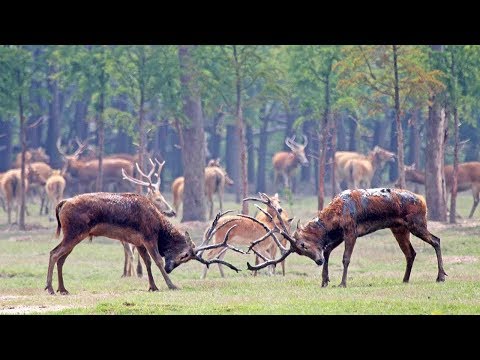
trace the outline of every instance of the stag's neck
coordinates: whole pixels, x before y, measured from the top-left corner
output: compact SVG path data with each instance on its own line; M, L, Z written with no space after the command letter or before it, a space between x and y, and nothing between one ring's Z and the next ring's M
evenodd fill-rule
M406 170L405 173L405 180L408 181L419 184L425 184L425 173L415 170Z

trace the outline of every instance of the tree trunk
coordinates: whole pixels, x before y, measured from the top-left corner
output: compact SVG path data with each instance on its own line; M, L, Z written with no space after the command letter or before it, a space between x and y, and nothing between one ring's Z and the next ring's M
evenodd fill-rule
M334 119L334 123L332 123L331 140L331 167L330 165L331 173L331 182L332 190L331 188L332 198L336 195L336 191L335 184L336 184L335 173L334 168L335 170L335 154L337 146L337 129L338 123L341 123L341 119L337 116L335 116Z
M404 148L403 129L401 119L400 99L399 88L399 78L398 71L397 52L398 48L397 45L393 45L394 74L395 80L394 86L395 108L396 123L397 135L397 150L398 148L397 158L399 181L399 188L406 188L405 181L404 154Z
M182 131L183 138L182 151L182 156L184 171L184 180L183 213L182 222L189 221L205 221L205 169L205 140L201 103L198 87L193 77L194 73L192 56L191 54L192 46L181 45L178 49L178 53L181 72L180 77L183 95L183 110L189 124L183 124Z
M283 143L283 150L286 151L290 151L290 149L285 143L285 139L288 137L292 137L295 132L293 130L293 124L295 120L296 116L296 114L290 111L287 111L286 116L286 120L285 137Z
M318 209L319 211L323 209L324 205L325 189L325 165L326 161L328 140L330 131L329 127L331 122L330 119L330 78L328 75L325 80L325 110L322 123L321 131L321 135L319 141L321 149L318 170Z
M59 104L59 92L57 80L52 79L52 77L55 73L55 67L51 66L49 69L49 73L47 82L48 84L48 88L51 98L49 105L49 109L48 130L47 136L46 151L50 158L50 165L54 168L60 168L63 166L63 162L56 146L57 139L60 137Z
M377 121L375 124L375 128L374 133L372 148L377 145L386 148L386 138L388 126L389 116L388 114L389 110L387 110L385 114L385 119ZM371 183L371 187L379 187L383 184L382 177L384 172L384 168L377 168L374 173Z
M318 142L314 141L311 130L312 126L312 122L310 120L306 121L302 124L302 130L304 135L308 137L308 142L310 145L310 152L307 148L306 152L314 153L315 157L319 156L318 155ZM311 181L311 166L302 166L301 169L301 181L303 182L307 182L307 183ZM316 159L312 162L316 163Z
M262 120L262 125L260 130L258 151L257 168L257 177L256 192L266 192L266 164L268 136L268 126L270 118L266 114L266 109L264 108Z
M18 100L19 109L20 125L20 133L21 155L21 171L20 194L20 210L18 222L19 230L25 231L25 205L26 207L25 199L26 201L25 195L26 191L25 186L25 180L26 176L25 169L25 162L26 142L26 134L24 114L23 103L22 95L20 93Z
M227 125L226 130L226 153L225 155L227 171L229 175L234 182L233 189L236 195L236 202L240 203L239 191L238 189L240 186L240 179L239 168L240 170L238 153L239 151L238 138L236 135L236 129L234 125Z
M103 89L100 94L99 105L97 116L97 136L98 144L97 148L98 154L97 153L98 159L98 172L96 184L96 191L99 192L103 190L103 168L104 146L105 136L104 125L104 121L103 117L105 102L105 95Z
M220 150L221 140L220 129L220 124L223 120L224 114L221 110L214 116L211 135L210 142L210 151L212 158L216 159L221 157L220 156Z
M426 124L426 136L427 142L425 152L425 182L426 180L425 188L429 219L436 221L446 221L446 206L444 194L444 175L443 171L444 155L445 126L446 122L445 117L441 113L442 109L437 98L433 97L431 100L432 105L429 109L429 115Z
M7 119L3 120L0 115L0 172L5 172L11 168L12 162L12 123Z
M243 116L243 107L241 90L242 76L240 70L240 66L238 59L236 45L233 45L233 54L235 67L236 81L236 128L240 150L238 154L239 158L241 181L240 194L237 190L237 198L243 199L248 196L247 162L247 149L245 135L245 126ZM242 214L248 214L248 202L242 202Z
M357 150L356 131L357 133L357 122L351 118L350 117L349 134L349 140L348 151L352 151L356 152Z
M459 160L458 156L459 144L459 132L458 110L455 104L453 108L454 126L454 152L453 173L453 177L451 193L450 219L450 223L456 223L456 202L458 187L458 170ZM448 194L449 189L446 189Z
M74 120L75 124L75 133L78 138L83 142L88 136L88 123L87 118L88 106L91 98L91 94L85 94L81 100L76 101L75 106Z
M391 117L391 111L390 113L389 119L390 126L391 124L390 131L390 143L389 150L394 153L397 154L398 150L397 131L396 126L396 120L395 116ZM388 173L388 180L391 181L395 181L398 177L398 167L396 163L394 162L389 162L388 165L389 172Z
M139 117L138 121L139 137L138 159L138 163L141 169L145 172L146 170L145 165L146 163L145 158L146 136L145 132L144 113L144 102L145 102L143 89L140 89L140 93L139 112L138 110ZM143 188L141 185L137 185L137 193L142 194Z
M335 132L336 142L335 140L336 146L335 151L342 151L346 150L347 146L346 145L346 134L344 124L344 117L345 116L341 115L337 117L336 124Z
M409 154L409 165L415 164L416 169L421 169L420 158L420 125L419 127L420 121L420 110L415 110L413 114L413 118L410 125ZM415 183L414 188L414 192L419 193L419 185Z
M251 126L247 126L246 131L247 150L248 160L248 182L253 184L255 181L255 165L254 160L255 146L253 136L253 131Z

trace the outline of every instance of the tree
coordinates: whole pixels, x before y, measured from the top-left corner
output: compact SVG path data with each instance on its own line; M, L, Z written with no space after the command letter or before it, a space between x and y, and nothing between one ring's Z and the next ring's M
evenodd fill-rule
M182 94L184 102L184 110L185 118L182 125L182 155L184 170L184 180L183 213L182 221L205 221L206 217L205 212L205 188L204 175L205 149L203 120L201 104L198 86L195 76L196 69L192 53L196 48L193 46L182 45L178 47L178 55L181 73L180 77L182 88Z

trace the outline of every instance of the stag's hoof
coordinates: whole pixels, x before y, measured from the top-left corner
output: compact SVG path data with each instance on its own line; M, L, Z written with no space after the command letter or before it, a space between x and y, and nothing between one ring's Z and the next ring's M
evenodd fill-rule
M167 286L169 287L168 288L171 290L180 290L180 288L172 284Z
M345 283L341 283L337 286L341 288L346 288L346 284Z
M57 292L58 292L62 295L69 295L69 292L65 289L58 289Z
M51 295L55 295L55 293L52 287L50 286L46 286L44 290L45 290Z
M149 287L148 291L151 292L156 292L160 290L155 286L151 287Z
M323 288L328 286L328 281L324 282L322 282L321 287Z
M443 275L439 275L436 280L438 282L444 282L445 280L445 276Z

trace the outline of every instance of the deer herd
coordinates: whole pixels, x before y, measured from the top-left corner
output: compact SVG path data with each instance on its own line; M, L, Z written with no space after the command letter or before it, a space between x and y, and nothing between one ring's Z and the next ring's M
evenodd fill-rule
M205 278L211 264L217 264L223 278L223 265L238 272L239 268L224 260L228 250L255 256L255 265L246 264L255 277L258 270L268 267L270 275L274 275L276 264L280 263L285 276L285 260L292 253L306 256L319 265L323 265L321 287L329 284L328 267L330 252L344 242L342 287L346 286L349 263L357 238L381 229L389 228L406 258L406 269L403 281L408 282L416 254L410 241L411 233L432 246L436 253L438 269L437 281L444 281L445 277L440 246L440 239L427 230L426 203L423 197L404 189L388 188L369 189L375 171L381 171L386 163L395 161L395 154L377 146L366 155L355 152L338 151L334 154L335 190L339 189L339 183L346 182L347 189L335 196L330 203L311 220L303 225L298 221L295 227L278 194L270 195L259 193L259 197L248 197L242 201L264 204L266 208L254 203L258 213L253 216L222 211L225 186L235 185L218 159L210 160L205 168L205 193L208 203L209 218L214 220L204 232L201 244L196 246L188 232L183 232L167 218L178 215L184 192L184 177L179 177L172 182L173 208L160 191L161 173L166 161L148 158L149 170L143 169L136 157L126 154L109 155L103 158L104 185L113 187L114 192L91 192L97 178L98 159L80 156L88 147L86 142L77 141L78 149L69 155L63 150L59 138L57 148L65 163L61 169L52 169L48 164L49 158L41 148L28 150L25 156L25 193L35 192L41 199L40 213L49 213L50 219L57 221L57 238L63 232L63 240L50 252L46 288L49 294L55 294L52 284L53 270L57 264L59 294L69 294L64 285L62 269L66 259L76 245L85 239L102 236L121 241L124 249L124 264L123 277L143 275L142 261L146 268L150 291L157 291L151 268L152 260L159 269L169 289L177 289L168 275L178 266L190 260L196 260L205 265L200 278ZM309 140L304 136L303 144L297 143L294 137L284 140L291 152L277 152L272 158L275 184L281 177L285 187L289 187L296 168L309 165L305 149ZM12 209L18 215L21 179L20 160L18 156L11 169L0 175L0 199L8 217L8 224L12 223ZM469 217L472 217L479 202L480 184L480 162L460 163L458 177L458 191L472 190L474 201ZM406 166L406 181L425 184L425 174ZM445 165L446 192L451 192L454 167ZM64 198L66 187L78 184L77 192L81 195ZM213 196L217 193L220 211L215 218ZM133 186L145 189L146 195L127 192ZM134 252L138 252L138 263L134 264Z

